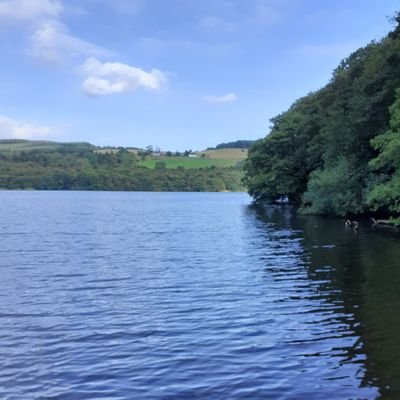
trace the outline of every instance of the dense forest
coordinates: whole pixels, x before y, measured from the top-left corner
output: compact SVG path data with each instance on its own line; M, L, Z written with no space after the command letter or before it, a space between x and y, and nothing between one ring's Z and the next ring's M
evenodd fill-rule
M270 133L251 147L245 166L245 180L250 194L257 200L272 202L284 200L299 206L302 212L325 215L351 216L363 214L373 214L396 218L400 216L400 12L392 19L397 26L385 37L357 50L341 62L334 71L331 79L326 86L298 100L285 112L273 118Z
M124 148L118 148L105 151L87 143L71 143L37 142L17 140L1 140L0 145L0 189L7 189L74 190L114 190L145 191L235 191L243 190L242 180L242 171L240 167L232 167L182 168L168 169L163 161L158 161L153 169L144 167L139 165L143 158L134 152Z

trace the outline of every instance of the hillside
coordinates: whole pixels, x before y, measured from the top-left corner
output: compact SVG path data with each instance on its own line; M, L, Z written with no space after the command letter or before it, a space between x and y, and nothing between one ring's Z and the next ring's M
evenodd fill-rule
M374 214L395 218L400 215L400 22L400 13L394 19L396 24L395 29L382 39L357 50L341 62L334 72L330 81L325 87L298 100L286 111L272 119L272 129L269 135L252 146L245 166L246 180L250 193L255 199L273 202L284 198L301 207L302 212L317 214L349 216L364 214Z
M94 150L95 146L85 142L76 142L64 143L51 141L11 139L9 140L0 140L0 153L21 152L33 152L31 151L40 152L61 152L65 151L66 152L89 151Z
M236 161L241 161L246 159L248 154L248 150L243 148L223 148L219 149L206 150L200 153L201 157L203 154L205 158L216 160L229 160Z
M151 155L147 156L145 160L141 160L137 163L140 166L153 169L158 168L174 169L179 168L195 169L213 167L218 167L223 168L234 167L247 158L247 150L243 149L223 149L219 150L210 150L194 153L190 156L185 157L181 156Z
M221 159L210 157L171 157L148 154L143 150L131 148L102 148L86 143L63 143L44 141L10 140L0 140L0 189L104 190L177 191L240 191L244 190L242 183L242 169L238 165L239 159Z

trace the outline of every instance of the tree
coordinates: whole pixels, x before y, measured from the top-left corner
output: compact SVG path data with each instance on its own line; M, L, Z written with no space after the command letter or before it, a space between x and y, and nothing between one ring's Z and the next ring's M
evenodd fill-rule
M394 103L390 108L390 126L389 130L371 140L371 144L374 149L378 151L378 156L371 160L369 164L372 169L380 174L379 178L380 182L375 185L368 195L368 201L373 210L379 210L388 211L397 216L400 212L400 121L400 90L397 90L397 96Z
M358 171L354 166L353 162L345 158L340 158L335 166L314 171L311 174L307 190L303 197L303 211L307 213L316 214L346 216L350 214L358 214L363 211L364 201L363 197L364 193L360 185L360 181L363 175L363 170Z
M145 152L146 155L150 155L153 154L153 146L150 145L146 147Z

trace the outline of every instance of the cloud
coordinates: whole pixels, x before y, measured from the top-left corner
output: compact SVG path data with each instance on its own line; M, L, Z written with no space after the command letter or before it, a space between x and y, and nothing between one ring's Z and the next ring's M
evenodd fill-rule
M65 8L60 0L0 0L0 22L5 23L9 22L16 23L21 26L27 25L31 33L29 40L29 47L26 52L33 57L45 62L52 63L61 61L64 57L89 56L110 56L111 52L88 41L82 39L71 34L66 26L60 21L61 15L65 12L77 12L81 9L68 5Z
M95 58L89 58L79 69L82 74L87 77L82 84L83 91L92 96L102 96L114 94L120 94L132 92L142 87L152 90L159 91L166 85L167 81L166 74L159 70L153 69L149 72L140 68L117 62L109 62L103 63Z
M70 34L66 26L57 20L45 20L30 38L31 46L28 50L28 54L36 58L46 62L58 62L65 56L73 57L80 56L107 56L111 55L111 52L90 42L84 40Z
M233 102L238 100L238 96L235 94L233 93L229 93L221 96L217 96L209 95L203 97L203 100L210 103L224 103Z
M45 138L55 133L56 133L56 129L48 126L39 126L24 122L13 119L3 115L0 115L0 139L32 139Z
M59 0L0 0L0 19L8 21L18 21L35 20L39 18L53 18L58 16L63 10L63 6Z

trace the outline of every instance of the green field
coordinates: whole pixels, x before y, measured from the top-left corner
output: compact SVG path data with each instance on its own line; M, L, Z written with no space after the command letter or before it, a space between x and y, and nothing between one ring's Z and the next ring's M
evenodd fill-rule
M187 169L195 169L211 167L217 167L224 168L236 166L241 161L247 158L248 150L240 149L221 149L219 150L208 150L197 153L198 157L197 158L183 157L149 156L144 160L138 162L138 166L144 167L152 169L156 168L156 164L162 162L164 163L166 169L175 169L180 167Z
M0 140L0 151L20 151L43 150L48 150L58 148L59 144L54 142L44 141L36 141L14 140Z
M238 161L243 160L247 158L248 153L247 149L232 148L228 148L226 149L222 149L208 150L200 152L199 155L205 154L204 155L208 158L214 160L218 159L219 160L234 160Z
M49 141L36 141L26 140L12 139L10 140L0 140L0 152L4 152L39 151L52 151L63 150L70 151L70 150L91 149L95 147L88 143L80 142L76 142L64 143Z
M156 168L156 163L160 162L164 162L167 169L175 169L179 167L182 167L186 169L196 169L210 167L214 166L217 167L228 167L235 166L239 160L214 159L200 158L176 157L156 157L152 158L147 158L146 160L138 162L138 166L140 166L152 169Z

